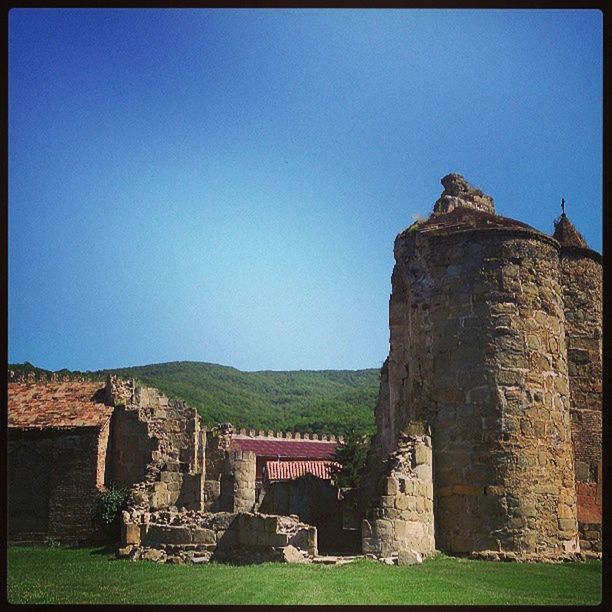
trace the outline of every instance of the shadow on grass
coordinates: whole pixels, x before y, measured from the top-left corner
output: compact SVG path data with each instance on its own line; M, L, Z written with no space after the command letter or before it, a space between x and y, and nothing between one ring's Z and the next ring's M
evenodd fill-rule
M90 554L95 555L100 555L104 556L115 555L117 549L117 545L111 545L107 544L105 545L101 545L98 547L91 550Z

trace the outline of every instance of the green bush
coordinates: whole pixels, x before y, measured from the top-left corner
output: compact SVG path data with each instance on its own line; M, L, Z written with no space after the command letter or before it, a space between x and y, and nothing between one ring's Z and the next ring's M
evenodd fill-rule
M121 511L127 507L128 489L112 485L110 486L100 491L97 496L92 511L92 523L100 528L103 533L109 540L114 541L119 539L121 522Z
M44 543L47 548L59 548L61 543L51 536L47 536Z

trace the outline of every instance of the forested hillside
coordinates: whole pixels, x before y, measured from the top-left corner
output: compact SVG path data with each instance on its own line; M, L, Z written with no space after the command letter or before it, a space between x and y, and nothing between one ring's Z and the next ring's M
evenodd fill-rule
M123 378L134 378L144 385L156 387L168 396L182 399L197 409L205 425L213 425L218 422L230 422L236 427L321 433L346 433L352 428L361 433L372 433L374 429L374 408L378 392L379 370L271 371L243 372L231 367L199 362L173 362L90 372L61 370L56 373L104 380L109 371ZM52 374L27 363L9 365L9 370Z

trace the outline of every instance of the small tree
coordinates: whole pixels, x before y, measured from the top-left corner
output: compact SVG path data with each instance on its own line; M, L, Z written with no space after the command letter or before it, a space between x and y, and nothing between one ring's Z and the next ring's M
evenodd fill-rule
M92 509L92 523L100 528L106 537L113 542L119 539L120 535L121 517L121 512L127 507L128 489L112 485L98 492L97 496Z
M340 488L354 488L359 486L365 464L370 441L367 435L357 433L352 427L344 439L344 443L336 449L333 460L341 464L342 468L333 468L335 485Z

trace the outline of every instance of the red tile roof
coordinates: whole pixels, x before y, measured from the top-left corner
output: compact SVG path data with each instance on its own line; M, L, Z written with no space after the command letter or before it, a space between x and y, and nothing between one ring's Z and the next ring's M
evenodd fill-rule
M266 466L267 478L270 480L293 480L305 475L310 474L318 478L327 480L331 480L333 472L332 469L334 466L341 467L341 464L333 461L314 461L267 461Z
M336 441L329 441L273 438L263 437L251 437L239 435L232 436L232 447L237 449L251 451L260 456L277 456L295 458L310 458L325 459L333 456L335 449L340 443Z
M101 427L110 417L114 408L93 400L93 395L104 386L98 382L62 382L58 383L8 383L8 424L10 428L31 429L90 427Z

